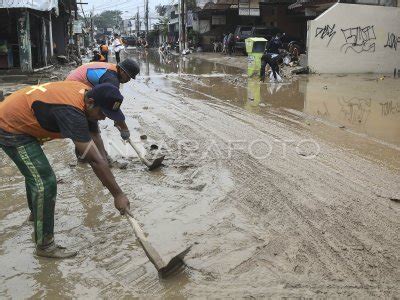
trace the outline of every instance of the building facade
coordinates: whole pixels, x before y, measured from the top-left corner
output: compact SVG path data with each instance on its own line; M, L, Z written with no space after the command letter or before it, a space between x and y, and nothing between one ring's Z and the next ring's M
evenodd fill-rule
M76 11L76 4L75 0L68 0L59 4L57 0L34 0L32 1L26 1L8 2L4 1L0 2L0 69L5 70L12 70L26 72L30 72L50 65L52 56L56 54L65 54L65 49L68 42L68 34L73 35L72 11Z

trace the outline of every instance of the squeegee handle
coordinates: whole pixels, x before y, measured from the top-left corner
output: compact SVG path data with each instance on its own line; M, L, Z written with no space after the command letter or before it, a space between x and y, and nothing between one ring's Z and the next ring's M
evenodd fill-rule
M130 144L137 154L139 158L145 165L149 167L152 164L144 158L141 153L139 149L135 145L132 141L131 139L128 139L129 144Z
M132 147L135 151L136 152L139 154L140 154L140 151L139 150L135 145L130 138L127 140Z
M126 211L125 215L128 221L131 225L137 238L143 241L147 241L147 239L141 227L130 211L131 210L126 209Z

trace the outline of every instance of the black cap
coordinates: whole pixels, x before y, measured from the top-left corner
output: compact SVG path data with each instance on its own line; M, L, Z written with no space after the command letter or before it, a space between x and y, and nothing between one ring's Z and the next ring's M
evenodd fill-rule
M139 74L140 70L138 63L133 60L129 58L127 58L118 64L118 65L121 69L127 73L130 78L135 79L136 75Z
M123 97L120 92L118 88L113 85L109 83L104 83L96 86L88 92L87 96L94 99L94 105L100 107L105 116L115 121L124 121L125 117L122 112L120 108L123 100Z

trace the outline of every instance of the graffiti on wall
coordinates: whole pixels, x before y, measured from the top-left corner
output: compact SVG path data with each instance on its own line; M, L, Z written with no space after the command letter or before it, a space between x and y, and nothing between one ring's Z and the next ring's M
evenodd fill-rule
M328 40L328 42L326 46L330 46L329 45L336 33L335 29L336 25L335 23L334 25L330 26L331 25L327 25L323 27L317 27L316 29L315 38L319 37L322 40Z
M341 50L345 52L352 51L355 53L370 52L375 52L376 43L375 45L376 37L374 29L374 26L367 26L363 27L353 27L345 29L341 29L346 42L342 45Z
M397 51L397 46L400 42L400 36L397 36L393 33L388 33L387 36L387 41L384 47L387 48L387 47L396 51Z
M308 64L311 71L319 73L356 73L371 72L394 73L394 69L400 68L400 7L393 7L389 9L385 7L366 5L350 5L339 1L322 14L307 23L307 36Z
M345 53L351 52L356 53L368 52L373 53L376 49L376 43L377 37L376 37L374 25L368 25L370 26L360 27L361 26L340 29L343 35L344 40L342 45L340 49ZM336 24L331 25L327 25L316 28L314 37L319 39L323 41L327 41L326 47L329 47L333 39L334 39L337 32L336 30ZM400 43L400 36L393 33L388 33L386 43L384 46L384 48L392 49L396 51L398 46Z

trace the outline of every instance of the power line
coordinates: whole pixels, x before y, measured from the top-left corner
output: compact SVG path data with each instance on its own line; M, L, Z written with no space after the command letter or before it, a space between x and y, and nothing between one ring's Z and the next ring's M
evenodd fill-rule
M130 2L130 0L126 0L118 4L114 4L113 2L113 4L107 3L101 4L96 6L95 10L98 9L102 9L103 7L116 6L126 3Z
M124 6L120 6L125 4L121 4L116 8L118 9L112 9L117 7L115 6L117 5L111 5L107 7L96 9L94 9L94 11L99 12L110 11L114 11L124 9ZM132 4L126 3L127 5L131 5Z
M131 2L131 0L126 0L122 2L117 4L112 4L108 3L102 4L96 6L95 10L107 9L107 8L119 6L127 3ZM130 4L135 5L133 6L137 7L137 4L133 3ZM142 8L145 5L141 5Z
M128 4L129 5L133 5L132 8L136 8L137 6L137 4L132 3L128 3L132 1L130 0L126 0L121 3L115 4L106 3L95 6L97 7L93 10L95 11L108 10L109 8L118 7L122 5ZM175 1L176 0L171 0L171 6ZM144 5L139 5L139 7L144 7ZM124 8L130 8L132 7L128 6Z
M108 3L101 6L99 6L95 8L95 11L102 10L106 10L110 8L122 6L121 5L129 4L128 5L132 4L130 0L125 0L127 1L124 1L120 3L116 4L112 4Z
M139 6L135 5L131 3L123 3L125 4L119 4L118 6L123 5L127 5L128 6L117 7L120 8L116 10L118 10L131 8L135 8ZM110 8L116 7L118 5L113 4L108 7L106 7L93 10L96 11L105 11L109 9ZM140 6L139 7L144 7L144 5Z

